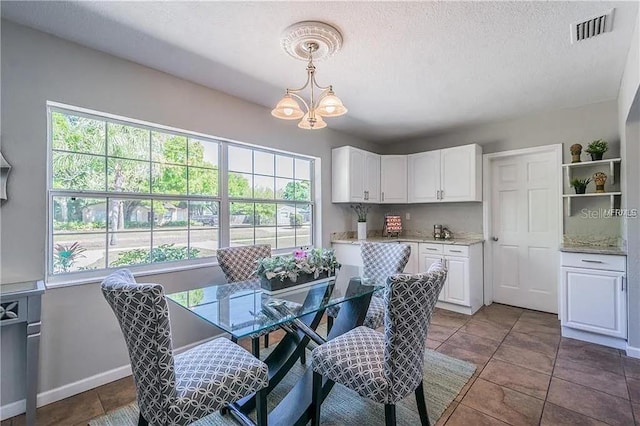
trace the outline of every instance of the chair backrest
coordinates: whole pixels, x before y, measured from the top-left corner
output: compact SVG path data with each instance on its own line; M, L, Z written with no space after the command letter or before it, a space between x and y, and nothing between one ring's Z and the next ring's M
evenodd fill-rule
M125 269L112 273L102 283L101 288L104 296L115 314L124 335L130 358L140 411L149 424L167 424L166 414L168 406L176 398L174 365L168 307L161 284L137 284L130 271Z
M406 244L376 243L363 243L361 246L361 254L363 262L364 271L363 272L365 277L374 279L382 284L386 282L387 278L392 275L402 273L409 259L411 252L411 247Z
M217 256L218 262L222 270L226 277L228 282L235 282L248 280L254 276L257 269L257 261L264 258L271 257L271 246L267 244L265 245L256 245L250 246L222 248L217 250Z
M414 275L400 274L389 277L384 296L386 304L385 321L385 359L384 363L385 375L390 386L390 395L394 401L398 401L413 392L422 380L423 374L423 359L428 328L434 308L447 276L447 271L444 265L439 262L437 266L432 268L428 273Z

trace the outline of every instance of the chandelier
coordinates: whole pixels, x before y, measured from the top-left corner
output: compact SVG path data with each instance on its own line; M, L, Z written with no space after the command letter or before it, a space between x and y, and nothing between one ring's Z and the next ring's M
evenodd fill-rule
M347 112L342 102L335 94L332 86L320 86L315 79L316 68L313 62L314 58L319 60L332 55L339 50L342 44L342 37L339 31L330 25L321 22L311 21L304 21L293 25L286 29L283 35L282 46L287 53L295 58L307 61L307 79L305 84L297 89L286 89L286 93L271 112L274 117L287 120L300 120L297 126L303 129L317 130L328 126L322 117L339 117ZM301 94L307 87L309 91L308 102ZM299 100L303 105L304 109L300 107ZM316 97L316 90L320 91Z

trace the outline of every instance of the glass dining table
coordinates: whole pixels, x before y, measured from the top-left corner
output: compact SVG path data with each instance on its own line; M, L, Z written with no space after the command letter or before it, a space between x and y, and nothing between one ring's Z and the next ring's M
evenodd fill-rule
M254 336L265 330L282 329L287 333L273 348L264 360L269 369L269 380L268 393L277 386L301 357L307 346L319 345L363 324L372 295L383 288L384 284L364 276L360 267L343 264L336 276L324 278L273 292L263 290L259 279L230 283L212 283L204 287L166 295L168 299L200 318L228 333L234 341L246 337ZM269 425L305 425L310 418L312 371L309 367L289 392L269 414ZM340 304L340 312L326 338L316 332L325 309ZM247 422L246 416L255 406L255 397L249 396L229 406L241 422ZM329 393L333 384L326 381L323 387L323 399Z

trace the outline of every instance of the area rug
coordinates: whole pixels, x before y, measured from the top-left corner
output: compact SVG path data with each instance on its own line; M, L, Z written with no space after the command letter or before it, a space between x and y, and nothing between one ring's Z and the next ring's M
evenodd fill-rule
M431 425L435 424L442 414L455 398L476 370L475 365L431 350L426 350L424 360L424 388ZM322 406L322 415L321 424L326 425L365 425L369 426L384 425L384 406L361 397L356 393L340 385L336 384ZM124 407L108 413L89 422L90 426L136 426L139 412L135 402ZM276 405L294 385L305 369L297 362L290 372L268 396L269 409ZM411 395L396 405L397 425L418 425L420 421L414 396ZM209 426L238 425L230 415L223 417L218 413L214 413L192 424L195 426Z

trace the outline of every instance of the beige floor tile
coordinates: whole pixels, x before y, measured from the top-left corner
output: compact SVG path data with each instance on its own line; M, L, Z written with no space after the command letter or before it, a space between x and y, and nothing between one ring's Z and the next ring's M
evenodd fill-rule
M455 411L458 406L458 402L454 401L445 409L445 410L441 416L435 424L435 426L442 426L446 424L453 412L455 412Z
M624 376L609 372L605 370L588 366L584 364L575 362L562 358L558 358L556 362L553 374L555 377L585 386L627 399L629 399L629 395L627 391L627 386Z
M613 348L605 346L592 343L569 338L563 337L561 340L560 347L564 349L568 349L578 351L586 351L590 353L604 353L616 356L620 356L620 350Z
M628 378L627 377L627 382L629 394L629 396L632 402L636 403L640 403L640 379Z
M37 416L37 426L72 425L89 420L104 413L98 394L94 389L77 395L45 406L38 409Z
M613 425L627 426L634 423L630 401L614 396L580 385L559 379L554 377L551 382L548 395L547 401L554 404Z
M543 400L546 398L547 390L549 386L551 376L510 363L494 359L491 359L480 374L480 378L491 382Z
M502 341L507 334L508 334L511 327L507 325L482 320L474 318L461 327L459 331L469 334L498 341Z
M635 419L635 423L636 425L640 425L640 403L632 403L633 411Z
M430 339L431 338L427 338L426 341L426 347L429 349L436 350L442 343L442 342Z
M486 307L486 306L475 314L472 318L487 321L498 324L499 325L511 327L517 322L521 314L522 313L517 312L500 310L495 309L491 309L492 304L490 307Z
M622 356L622 359L625 375L632 378L640 379L640 359L636 358L626 357L628 356Z
M524 322L528 322L545 326L556 327L560 327L560 321L557 314L553 314L535 311L531 311L525 310L520 317L520 320Z
M122 379L103 385L96 389L104 410L106 412L108 412L130 403L136 400L136 391L132 376L129 376Z
M526 321L518 320L514 325L512 331L520 332L521 333L538 335L541 334L548 334L556 336L560 336L561 332L560 327L551 326L547 326L533 323Z
M463 387L458 394L455 399L455 401L460 402L464 397L475 381L476 381L480 374L480 370L476 370L472 376Z
M12 418L8 418L10 419L7 419L0 421L0 426L12 426Z
M605 426L607 424L575 412L548 402L544 406L543 414L540 426Z
M583 364L591 367L595 369L600 369L621 375L624 375L623 363L621 357L616 354L609 353L602 351L585 348L583 349L579 349L568 347L561 342L561 343L558 353L558 359L564 359Z
M447 327L459 328L468 322L472 317L454 312L440 309L436 309L433 315L430 323Z
M442 342L446 341L450 337L459 329L456 327L452 327L435 324L430 324L428 330L427 336L430 339Z
M453 413L447 423L447 426L495 426L508 425L508 424L465 405L460 404Z
M555 357L558 350L558 345L560 340L560 336L549 334L540 333L538 334L528 334L512 331L504 339L503 343L508 345L546 354L547 355Z
M484 413L492 417L496 418L512 425L537 425L541 417L544 402L538 399L504 387L497 385L479 378L471 388L461 403Z
M547 374L551 374L553 369L555 358L545 354L504 344L502 344L495 353L493 357L496 359L504 361Z
M475 364L479 371L481 370L491 357L489 356L477 353L467 349L451 345L447 343L443 343L442 345L438 347L437 352L443 353L452 357L467 361Z
M466 349L486 356L490 358L499 345L499 341L476 336L458 331L447 340L447 344Z

